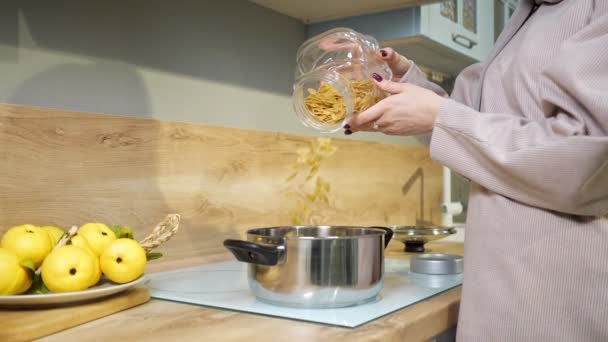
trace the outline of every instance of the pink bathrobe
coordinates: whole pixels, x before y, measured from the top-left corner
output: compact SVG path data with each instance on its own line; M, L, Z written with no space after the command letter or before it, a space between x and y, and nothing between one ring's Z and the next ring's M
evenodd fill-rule
M457 333L458 341L608 341L608 0L523 0L486 62L470 66L459 75L452 96L443 100L430 141L431 157L471 180L465 243L465 276ZM402 80L443 93L441 89L427 81L415 66Z

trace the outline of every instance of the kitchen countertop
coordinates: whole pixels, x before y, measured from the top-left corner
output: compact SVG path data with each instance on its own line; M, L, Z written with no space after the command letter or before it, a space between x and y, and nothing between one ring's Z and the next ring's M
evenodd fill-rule
M123 339L127 341L139 340L156 341L177 340L181 341L261 340L287 340L292 341L309 340L354 341L367 340L390 341L425 341L456 325L461 291L459 287L371 322L356 329L351 329L236 312L157 300L153 300L140 306L45 337L40 341L67 341L78 340L87 341ZM229 255L219 256L174 262L157 263L149 265L148 272L162 271L179 267L195 266L204 263L231 260ZM463 255L463 244L459 242L437 241L427 244L427 251ZM403 244L393 240L387 250L386 257L408 259L411 254L403 253Z

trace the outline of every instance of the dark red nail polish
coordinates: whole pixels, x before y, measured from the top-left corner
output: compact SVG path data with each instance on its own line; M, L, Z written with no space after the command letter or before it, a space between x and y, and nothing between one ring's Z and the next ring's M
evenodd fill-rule
M378 75L380 74L374 73L373 72L372 76L376 81L381 82L383 80L382 76Z
M347 124L343 127L346 129L350 129L351 128L350 125Z
M349 135L352 134L352 131L348 129L347 128L344 132L345 135Z
M388 53L384 50L380 50L380 52L382 56L383 57L387 57L388 55Z

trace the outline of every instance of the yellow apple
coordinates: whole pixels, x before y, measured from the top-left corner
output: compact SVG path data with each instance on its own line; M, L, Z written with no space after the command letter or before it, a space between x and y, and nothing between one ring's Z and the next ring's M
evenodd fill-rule
M31 272L20 265L18 257L12 252L4 248L0 248L0 295L13 295L20 294L28 290L32 282Z
M50 252L53 247L53 244L47 231L39 227L29 224L16 226L9 229L4 235L1 242L1 247L9 250L16 254L19 260L31 259L33 262L36 268L42 263L44 259Z
M42 265L42 278L44 283L49 290L53 292L72 292L86 290L91 284L91 280L95 272L95 259L90 252L80 247L72 245L65 245L54 250L47 256Z
M78 231L78 235L82 236L86 239L92 250L98 257L102 254L105 249L112 241L116 240L116 236L112 230L106 225L102 223L88 223L81 226Z
M72 245L79 247L86 250L93 257L95 266L95 271L92 276L90 286L96 285L99 281L101 277L101 270L99 262L99 259L92 250L90 246L85 238L79 235L74 235L70 241Z
M46 230L49 236L54 247L60 239L66 232L63 230L57 227L53 226L43 226L42 229Z
M137 241L126 238L122 238L114 241L108 246L101 256L100 261L101 269L105 276L115 283L125 283L130 282L140 277L144 273L146 264L146 252Z

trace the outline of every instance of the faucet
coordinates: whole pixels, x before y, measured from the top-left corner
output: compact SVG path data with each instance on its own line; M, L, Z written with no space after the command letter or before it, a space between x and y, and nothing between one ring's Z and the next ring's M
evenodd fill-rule
M462 213L463 209L462 203L456 201L452 201L451 197L451 172L449 168L443 166L443 179L442 200L441 204L442 218L441 226L450 227L454 225L453 216Z

